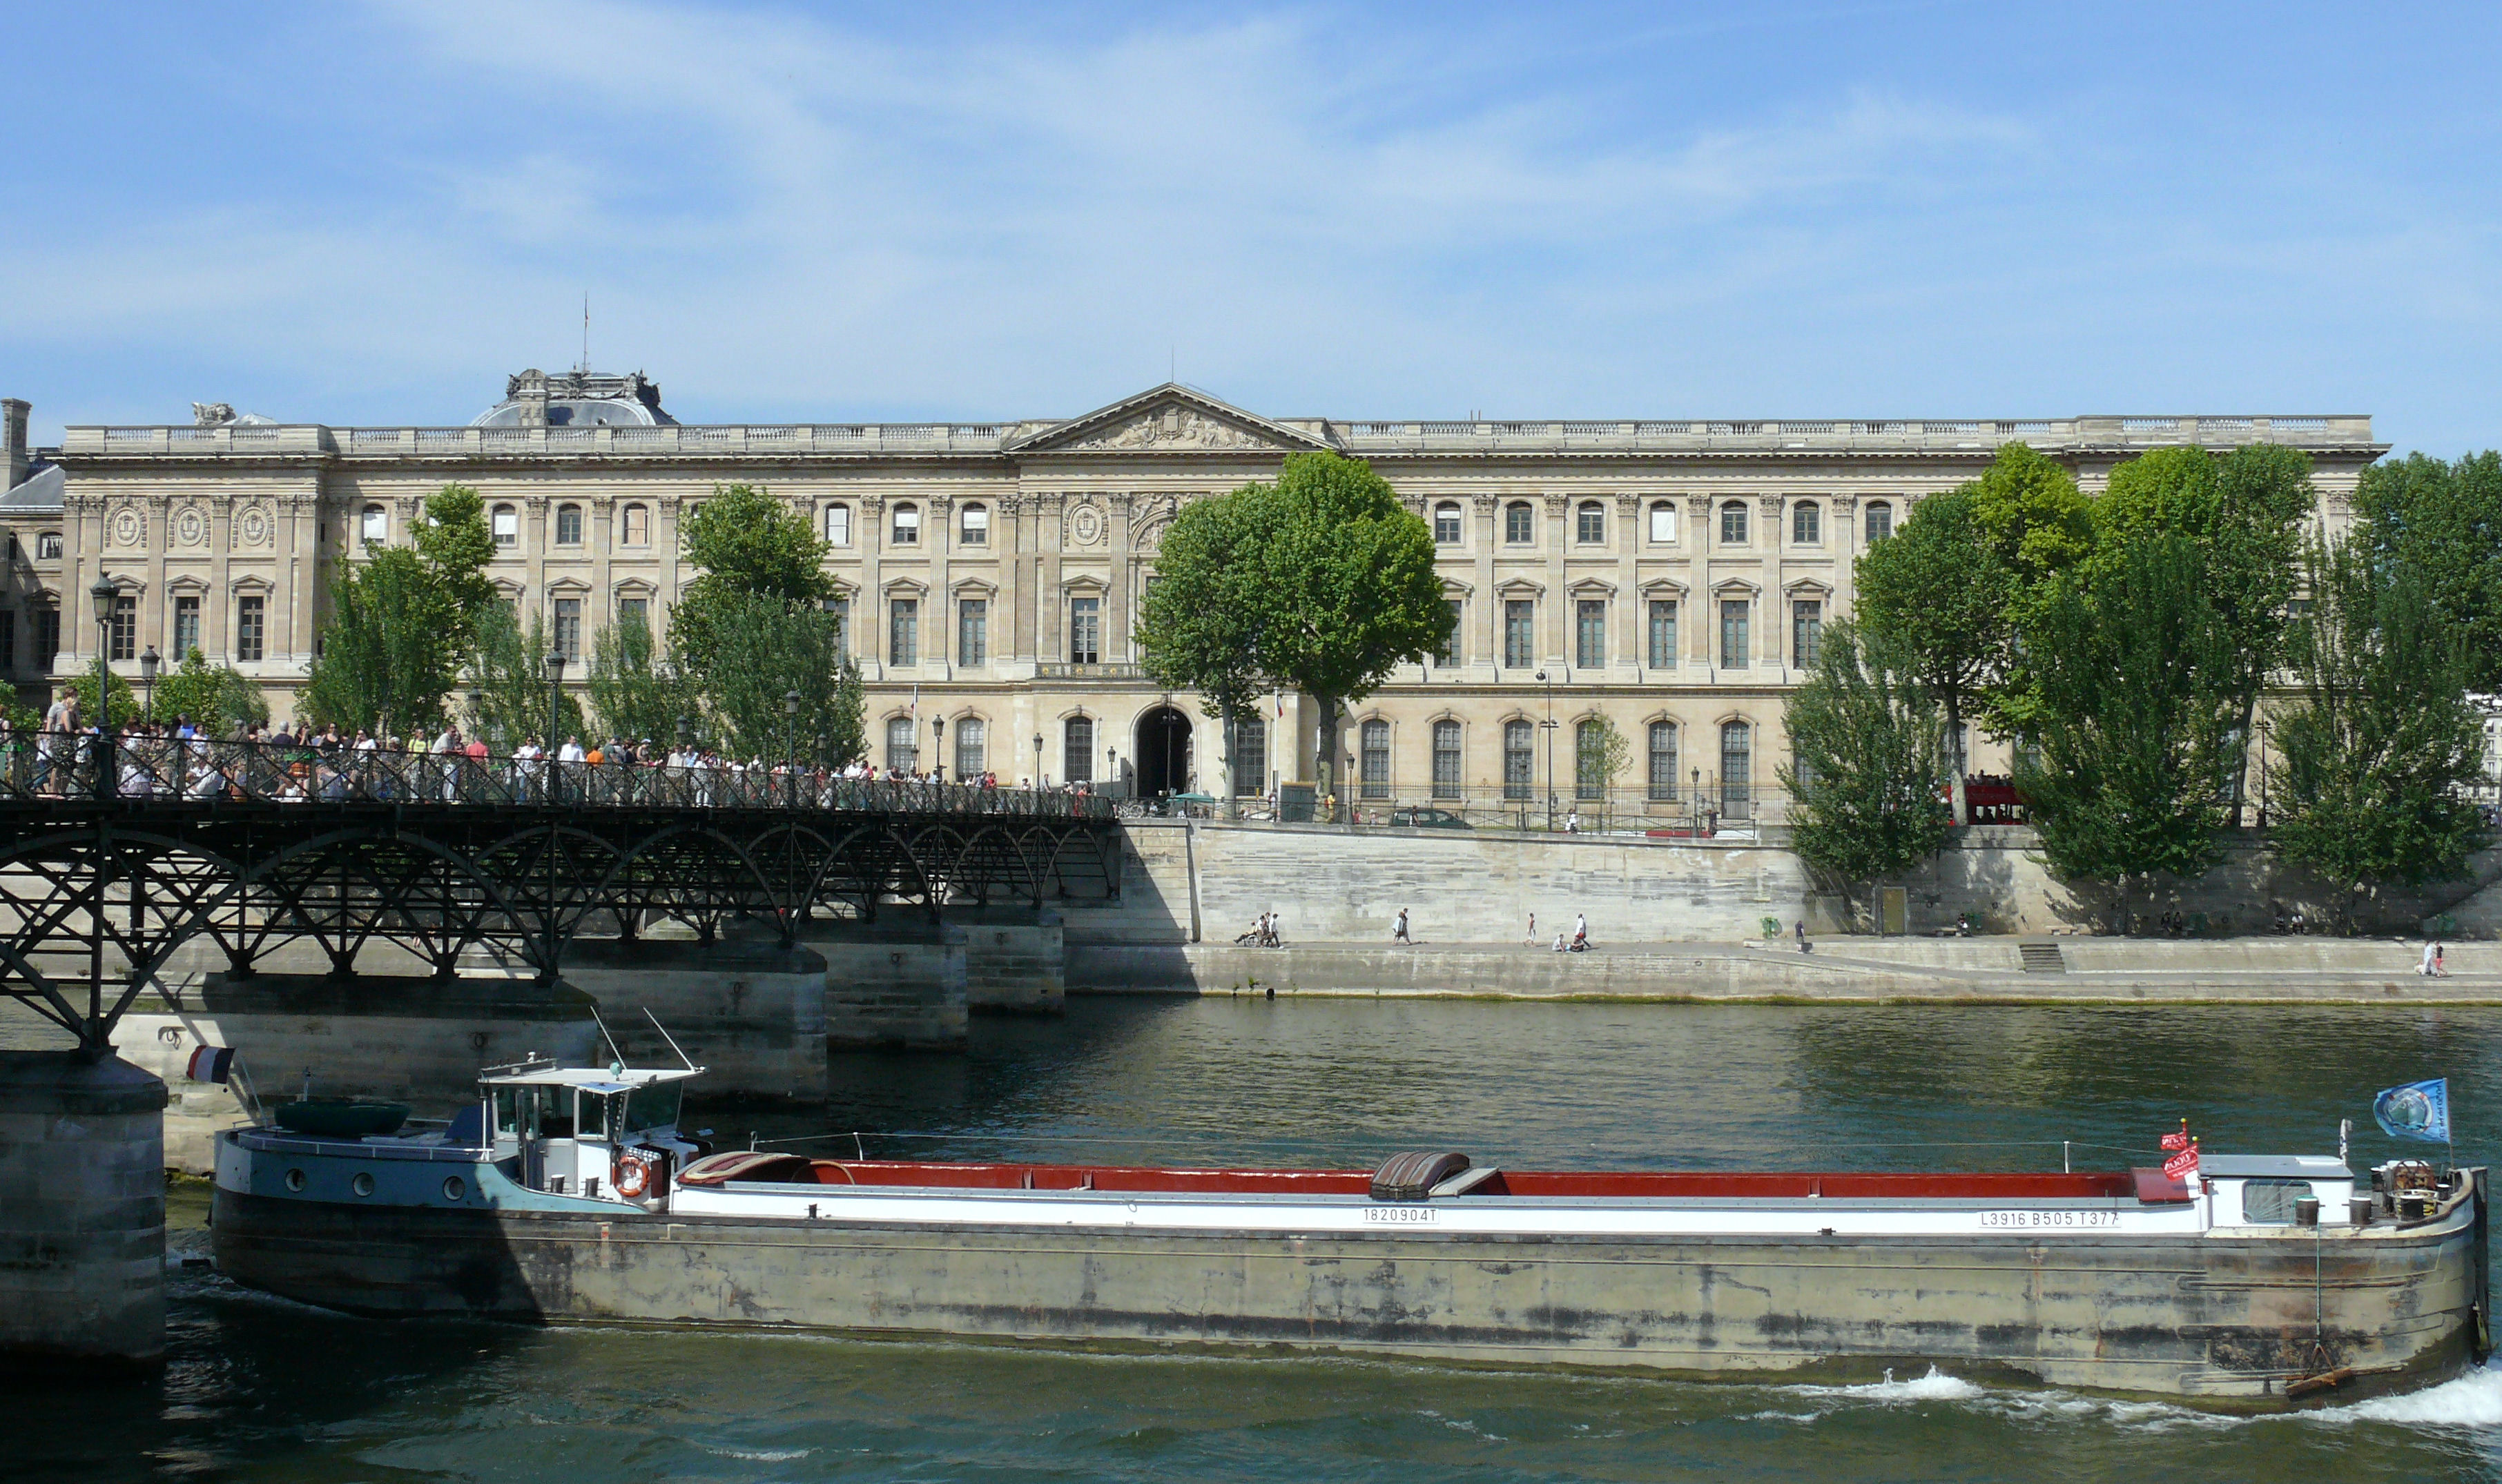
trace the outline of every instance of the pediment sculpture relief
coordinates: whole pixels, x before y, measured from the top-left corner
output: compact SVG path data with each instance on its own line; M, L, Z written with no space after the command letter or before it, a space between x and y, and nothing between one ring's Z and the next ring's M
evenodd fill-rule
M1070 451L1098 451L1173 449L1201 450L1263 450L1280 446L1266 437L1185 407L1169 406L1124 421L1066 446Z

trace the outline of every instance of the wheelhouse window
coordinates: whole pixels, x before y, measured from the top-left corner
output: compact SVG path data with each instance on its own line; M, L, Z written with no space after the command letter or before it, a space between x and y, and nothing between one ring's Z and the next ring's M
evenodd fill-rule
M1872 501L1865 509L1865 530L1867 543L1873 545L1891 536L1894 526L1894 511L1889 502Z
M1441 502L1435 507L1433 518L1433 532L1436 543L1441 545L1456 545L1461 542L1463 530L1462 508L1457 502Z
M961 509L959 526L961 546L987 546L990 523L990 513L986 505L971 502Z
M1674 599L1651 599L1647 605L1647 663L1649 668L1674 668L1677 664L1677 602Z
M1457 799L1462 797L1462 725L1458 721L1446 719L1435 722L1432 728L1432 796L1437 799Z
M1678 756L1676 727L1673 722L1655 720L1647 726L1647 791L1649 799L1656 801L1674 801L1678 796Z
M1575 517L1575 544L1587 546L1604 544L1606 537L1605 508L1602 502L1593 500L1581 502L1577 507Z
M1094 778L1092 764L1096 727L1093 719L1082 716L1069 718L1064 725L1064 781L1071 783L1091 783Z
M264 658L265 599L259 595L244 595L237 599L236 623L234 652L238 662L258 662Z
M825 541L830 546L846 548L852 545L852 513L848 504L828 504L823 513L823 532Z
M897 665L912 665L918 663L918 602L916 598L898 597L890 600L890 626L889 662Z
M1793 504L1791 512L1791 539L1793 544L1804 546L1820 545L1822 541L1820 506L1813 500L1801 500Z
M558 507L556 514L556 526L555 543L563 546L577 546L583 544L583 508L577 504L567 503Z
M890 718L887 726L887 759L889 767L907 773L916 772L918 764L918 726L914 718L907 716Z
M1577 668L1603 668L1606 661L1606 636L1607 604L1605 600L1582 599L1575 602L1575 639L1574 661Z
M959 781L976 781L987 770L987 731L985 720L975 717L959 719L955 728L955 762L956 776Z
M1390 725L1385 720L1371 720L1364 723L1360 731L1360 797L1368 799L1386 799L1390 797Z
M387 543L389 539L389 523L388 515L383 506L376 504L367 504L360 513L359 541L366 545L378 545Z
M494 545L500 547L512 547L518 544L520 518L518 508L508 503L494 506L490 514L490 529Z
M1524 719L1505 723L1504 730L1504 787L1505 799L1525 800L1533 797L1532 789L1535 756L1533 725Z
M2315 1188L2310 1181L2279 1178L2251 1178L2243 1183L2243 1222L2251 1225L2288 1225L2295 1222L2297 1201L2317 1198Z
M1673 501L1662 500L1653 502L1648 508L1648 539L1655 544L1674 543L1675 537L1675 510Z
M1720 667L1731 669L1749 667L1750 636L1750 600L1743 598L1723 599L1720 604Z
M1071 597L1069 608L1069 662L1073 664L1100 664L1101 599L1094 596Z
M629 547L647 546L650 541L650 508L637 502L622 508L620 523L620 540L622 545Z
M1505 539L1508 545L1525 545L1536 541L1536 515L1534 505L1526 500L1509 502L1505 509Z
M892 544L898 546L918 545L921 526L921 516L917 506L908 503L896 505L892 515Z
M1748 543L1748 527L1747 511L1742 501L1731 500L1723 503L1719 513L1719 544L1724 547L1745 547Z
M1504 603L1504 665L1509 668L1529 668L1534 664L1535 645L1535 601L1514 599Z

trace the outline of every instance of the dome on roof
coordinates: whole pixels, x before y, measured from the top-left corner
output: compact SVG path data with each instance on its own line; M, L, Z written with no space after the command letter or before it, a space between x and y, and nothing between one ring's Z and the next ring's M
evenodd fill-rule
M549 374L531 368L508 379L506 399L473 420L472 426L530 427L535 426L580 427L674 425L676 421L661 408L659 388L639 372L620 376L580 370Z

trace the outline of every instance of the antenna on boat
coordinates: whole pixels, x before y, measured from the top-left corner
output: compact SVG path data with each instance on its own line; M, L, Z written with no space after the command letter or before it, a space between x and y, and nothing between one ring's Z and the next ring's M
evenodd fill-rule
M701 1071L692 1061L646 1004L642 1010L666 1040L672 1051L679 1055L682 1061L691 1071Z
M609 1046L614 1061L622 1068L624 1062L622 1052L601 1018L595 1004L592 1004L590 1009L595 1024Z

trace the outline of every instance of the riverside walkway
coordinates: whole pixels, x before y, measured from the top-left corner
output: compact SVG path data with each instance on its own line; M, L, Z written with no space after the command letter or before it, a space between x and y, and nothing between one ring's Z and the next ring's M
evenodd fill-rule
M949 902L1118 899L1121 831L1108 799L1064 792L849 778L800 766L663 766L168 738L52 735L12 748L0 772L0 993L20 999L93 1049L107 1045L112 1025L177 948L197 935L214 938L237 977L279 941L315 939L344 976L367 942L392 942L450 977L462 951L484 943L556 980L567 944L580 934L633 940L647 923L675 919L707 942L731 919L764 920L788 942L799 924L817 915L871 918L897 904L936 917Z

